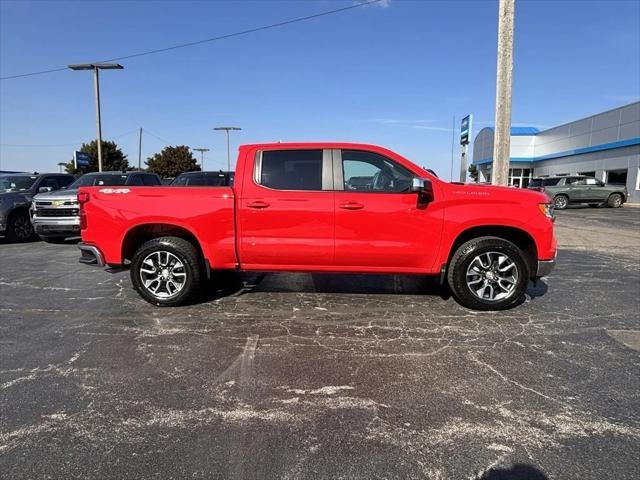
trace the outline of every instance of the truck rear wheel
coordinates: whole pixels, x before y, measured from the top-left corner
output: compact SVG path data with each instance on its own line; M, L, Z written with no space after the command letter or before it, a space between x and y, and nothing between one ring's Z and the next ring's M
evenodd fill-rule
M524 254L517 246L506 240L496 237L479 237L468 241L459 247L452 257L448 271L448 282L456 299L465 307L476 310L503 310L517 303L523 299L529 280L529 273Z
M201 264L198 253L193 245L184 239L176 237L160 237L148 241L138 248L134 255L130 270L131 280L135 289L143 299L154 305L161 306L177 306L187 303L198 292L202 275Z

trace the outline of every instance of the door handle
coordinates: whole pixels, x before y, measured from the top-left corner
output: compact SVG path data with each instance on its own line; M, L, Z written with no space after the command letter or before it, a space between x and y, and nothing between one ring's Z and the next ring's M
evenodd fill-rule
M363 209L365 205L355 202L347 202L339 205L339 209L340 208L348 210L356 210Z
M269 207L270 205L269 203L262 201L255 201L251 203L250 202L247 206L250 208L257 209L263 209Z

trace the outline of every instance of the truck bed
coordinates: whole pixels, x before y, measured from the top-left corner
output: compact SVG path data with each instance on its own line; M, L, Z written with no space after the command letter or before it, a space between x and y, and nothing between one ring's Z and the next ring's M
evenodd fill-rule
M128 237L143 234L145 229L150 230L161 224L185 231L199 240L205 258L212 268L235 268L237 263L235 242L234 209L235 194L232 188L228 187L83 187L79 191L89 193L89 200L84 206L87 224L83 234L83 241L88 244L99 244L106 263L112 266L122 265L125 261Z

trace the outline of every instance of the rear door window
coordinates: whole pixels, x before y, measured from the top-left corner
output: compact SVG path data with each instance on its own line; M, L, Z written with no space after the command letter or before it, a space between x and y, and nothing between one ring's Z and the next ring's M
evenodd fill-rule
M322 190L322 178L323 150L275 150L262 152L256 177L257 183L268 188L279 190L302 190L307 191L312 190Z
M544 186L555 186L560 184L561 178L547 178L549 179L544 179Z

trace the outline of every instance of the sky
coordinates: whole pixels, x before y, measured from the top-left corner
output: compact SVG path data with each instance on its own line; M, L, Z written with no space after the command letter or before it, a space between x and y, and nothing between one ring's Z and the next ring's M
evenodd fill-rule
M358 141L385 146L449 179L454 135L454 161L459 162L459 121L465 114L474 114L473 135L494 120L498 0L454 1L388 0L307 21L195 46L121 61L125 70L101 72L103 140L114 139L135 166L138 162L138 128L143 128L143 161L169 144L212 149L205 156L205 169L226 169L225 135L212 129L220 125L240 126L243 131L232 133L232 158L239 144L269 141ZM113 58L218 36L352 5L354 1L303 0L297 1L0 1L0 77ZM640 0L516 0L512 124L541 127L553 126L639 100L640 96ZM0 170L57 171L57 162L68 161L80 144L96 138L92 73L65 71L0 81Z

